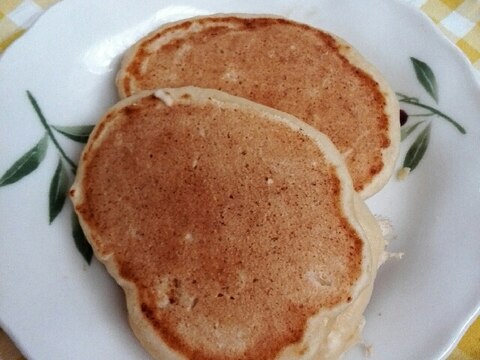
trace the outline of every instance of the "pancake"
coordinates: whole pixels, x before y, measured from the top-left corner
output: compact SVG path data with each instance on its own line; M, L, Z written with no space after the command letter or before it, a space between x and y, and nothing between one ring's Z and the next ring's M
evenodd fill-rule
M194 86L218 89L289 113L305 121L327 135L341 152L351 173L355 188L364 199L374 194L384 186L393 172L399 146L399 108L395 95L379 72L371 65L350 45L338 37L307 25L281 18L258 15L219 15L189 19L165 25L142 39L126 53L117 77L117 87L121 97L129 96L140 90L168 87Z
M95 128L84 150L70 195L82 226L96 256L125 291L130 324L138 339L155 359L305 359L336 359L350 346L358 341L363 323L362 314L369 300L379 260L384 245L378 225L354 189L349 173L339 152L326 136L291 115L215 90L188 87L141 92L121 101L107 112Z

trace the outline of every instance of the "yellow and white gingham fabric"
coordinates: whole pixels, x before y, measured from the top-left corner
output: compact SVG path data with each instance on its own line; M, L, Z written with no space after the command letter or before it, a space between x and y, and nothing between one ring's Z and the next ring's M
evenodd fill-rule
M403 0L420 8L439 28L446 36L464 52L476 69L480 72L480 0ZM22 35L42 13L47 8L59 0L0 0L0 54L16 39ZM449 360L480 360L480 319L478 319L470 328L449 358ZM23 358L5 334L0 330L0 360L19 360Z
M42 13L46 9L51 5L57 2L59 0L0 0L0 52L6 49L11 43L25 32Z
M476 69L480 71L480 0L424 0L418 2L422 11L427 14L430 18L450 40L458 46L467 56Z

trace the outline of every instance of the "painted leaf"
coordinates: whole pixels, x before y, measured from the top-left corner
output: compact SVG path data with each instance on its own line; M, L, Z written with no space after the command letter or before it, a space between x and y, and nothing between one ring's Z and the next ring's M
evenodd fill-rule
M440 111L430 106L417 102L412 102L409 100L405 99L401 99L400 102L409 104L426 109L439 116L450 123L462 134L466 134L466 129L453 119Z
M429 143L431 130L431 123L429 123L427 127L419 134L414 142L409 149L406 155L404 160L403 167L409 168L411 172L415 169L423 157L427 149Z
M76 247L79 251L87 263L90 265L93 254L93 250L91 246L88 242L81 227L77 216L74 210L72 213L72 233Z
M43 160L45 156L48 145L48 136L46 133L41 140L31 149L28 151L11 166L0 179L0 186L3 186L14 183L21 179L35 170Z
M67 171L64 166L60 158L58 164L53 177L51 181L49 193L49 222L51 223L61 211L65 202L66 194L68 190L69 180Z
M415 97L409 96L405 94L398 92L395 93L399 100L399 101L406 100L412 102L419 102L419 99Z
M432 70L426 63L419 60L413 57L410 57L418 80L427 92L431 95L434 100L438 103L438 89L436 79L434 74Z
M75 126L57 126L51 125L56 131L73 140L78 142L85 143L88 141L89 136L93 129L95 125Z
M401 141L402 141L408 137L418 126L424 122L425 121L421 121L409 126L405 126L401 128Z

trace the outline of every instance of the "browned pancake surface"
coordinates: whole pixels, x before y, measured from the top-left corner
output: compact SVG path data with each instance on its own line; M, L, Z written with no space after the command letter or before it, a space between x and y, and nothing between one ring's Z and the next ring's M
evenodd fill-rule
M76 186L83 194L83 201L75 207L89 231L90 240L101 259L113 254L120 277L134 283L138 292L138 305L159 336L174 350L192 359L271 359L286 346L301 339L308 318L319 311L351 300L351 288L361 274L363 243L346 219L340 206L341 186L335 169L326 160L319 148L307 136L244 109L220 108L211 102L201 105L175 104L170 108L151 95L110 114L95 133L82 160L82 182Z
M390 146L389 120L385 110L385 98L377 82L342 55L339 43L328 34L308 26L277 18L263 18L211 17L187 21L167 27L143 41L136 50L128 66L124 69L118 83L120 93L127 96L139 90L161 87L177 87L191 85L217 89L261 103L297 116L329 136L345 158L357 191L361 191L385 168L382 152Z

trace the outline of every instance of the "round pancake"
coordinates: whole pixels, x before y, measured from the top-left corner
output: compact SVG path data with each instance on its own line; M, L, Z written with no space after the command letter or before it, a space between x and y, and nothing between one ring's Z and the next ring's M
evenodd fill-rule
M365 199L381 189L391 176L399 147L399 114L398 103L393 92L380 74L351 46L341 39L318 29L282 18L256 15L218 15L189 19L165 25L139 41L124 57L121 68L117 76L117 87L121 97L126 97L140 90L168 87L195 86L218 89L289 113L305 121L327 135L341 152L351 173L355 188Z
M343 159L327 137L294 117L267 107L218 91L190 87L142 92L122 101L108 111L96 127L83 152L76 179L70 194L83 229L97 256L125 291L131 326L144 347L157 359L334 359L355 341L362 324L362 313L369 299L378 261L377 248L383 244L376 223L355 192Z

